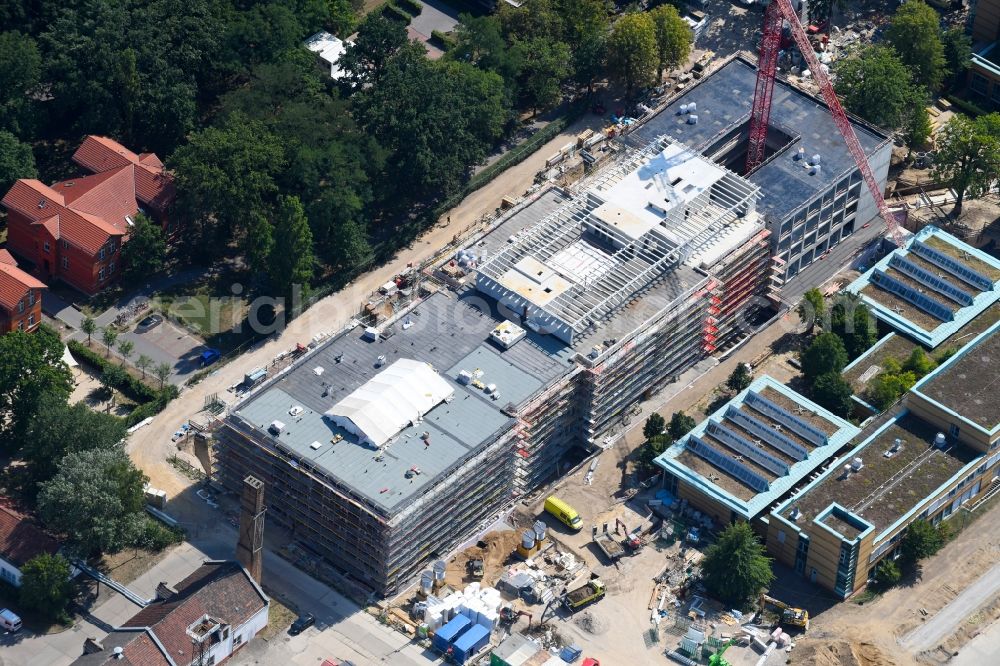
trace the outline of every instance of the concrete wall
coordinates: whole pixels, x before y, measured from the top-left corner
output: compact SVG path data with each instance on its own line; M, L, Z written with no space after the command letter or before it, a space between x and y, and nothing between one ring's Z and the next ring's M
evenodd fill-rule
M990 42L1000 39L1000 0L975 0L971 28L973 42Z
M996 441L997 437L991 437L986 433L968 424L962 420L950 414L939 406L916 393L908 393L906 397L906 404L909 409L921 418L938 427L942 433L950 435L952 426L959 428L959 440L974 449L984 453L989 450L992 443Z
M0 580L18 587L20 586L21 573L19 569L11 563L0 557Z

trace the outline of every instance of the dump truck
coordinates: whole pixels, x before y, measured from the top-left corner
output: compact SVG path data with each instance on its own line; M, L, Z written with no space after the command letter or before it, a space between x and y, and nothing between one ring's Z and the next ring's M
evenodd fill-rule
M781 623L785 625L795 627L807 631L809 627L810 621L808 612L803 609L793 607L783 602L765 594L761 594L760 605L762 612L770 608L775 608L780 611Z
M564 605L569 611L574 612L604 597L606 590L605 586L599 578L593 578L584 585L566 593L563 600Z
M598 547L610 561L614 562L625 554L625 550L620 542L618 542L612 534L605 532L601 532L594 538L594 542Z
M483 559L475 558L467 561L467 569L469 576L476 580L483 580L485 571Z

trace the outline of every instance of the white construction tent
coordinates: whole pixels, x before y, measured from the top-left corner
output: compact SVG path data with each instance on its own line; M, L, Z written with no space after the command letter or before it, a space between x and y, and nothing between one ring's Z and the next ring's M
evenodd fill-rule
M427 363L409 359L399 359L390 365L328 410L325 415L338 426L357 436L361 442L381 447L404 428L418 421L430 410L453 395L454 389Z

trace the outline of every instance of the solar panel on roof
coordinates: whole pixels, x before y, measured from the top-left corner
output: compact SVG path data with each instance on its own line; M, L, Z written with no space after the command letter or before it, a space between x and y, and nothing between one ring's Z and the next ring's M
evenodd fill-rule
M970 268L966 265L942 252L934 249L920 241L914 239L909 249L915 253L972 285L986 291L992 290L993 282L983 274Z
M872 274L870 281L879 287L904 299L930 315L945 322L953 321L953 314L950 308L946 307L938 301L918 291L885 273L879 269L875 269Z
M732 475L756 492L763 492L769 489L769 482L764 477L749 469L737 461L705 443L694 435L690 435L686 445L692 452L727 473Z
M765 441L773 447L794 458L798 461L808 458L808 450L784 435L773 430L758 420L734 407L730 407L725 416L751 433Z
M749 391L743 401L754 409L775 420L818 447L828 443L828 439L825 433L793 415L756 392Z
M754 444L714 421L710 421L705 431L740 454L745 456L762 467L776 474L783 476L788 474L789 466L782 460L758 448Z
M894 254L890 259L889 265L902 273L964 306L972 305L974 300L972 296L949 281L936 275L898 254Z

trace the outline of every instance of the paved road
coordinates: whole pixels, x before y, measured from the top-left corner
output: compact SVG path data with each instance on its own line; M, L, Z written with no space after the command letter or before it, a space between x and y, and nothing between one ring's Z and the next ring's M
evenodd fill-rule
M1000 593L1000 564L997 564L967 588L940 611L926 622L901 638L899 642L901 646L909 650L915 654L935 647L955 630L963 620L983 604ZM994 638L1000 639L1000 635Z
M959 654L949 661L949 666L982 666L997 663L1000 652L1000 622L995 622L982 633L961 648Z

